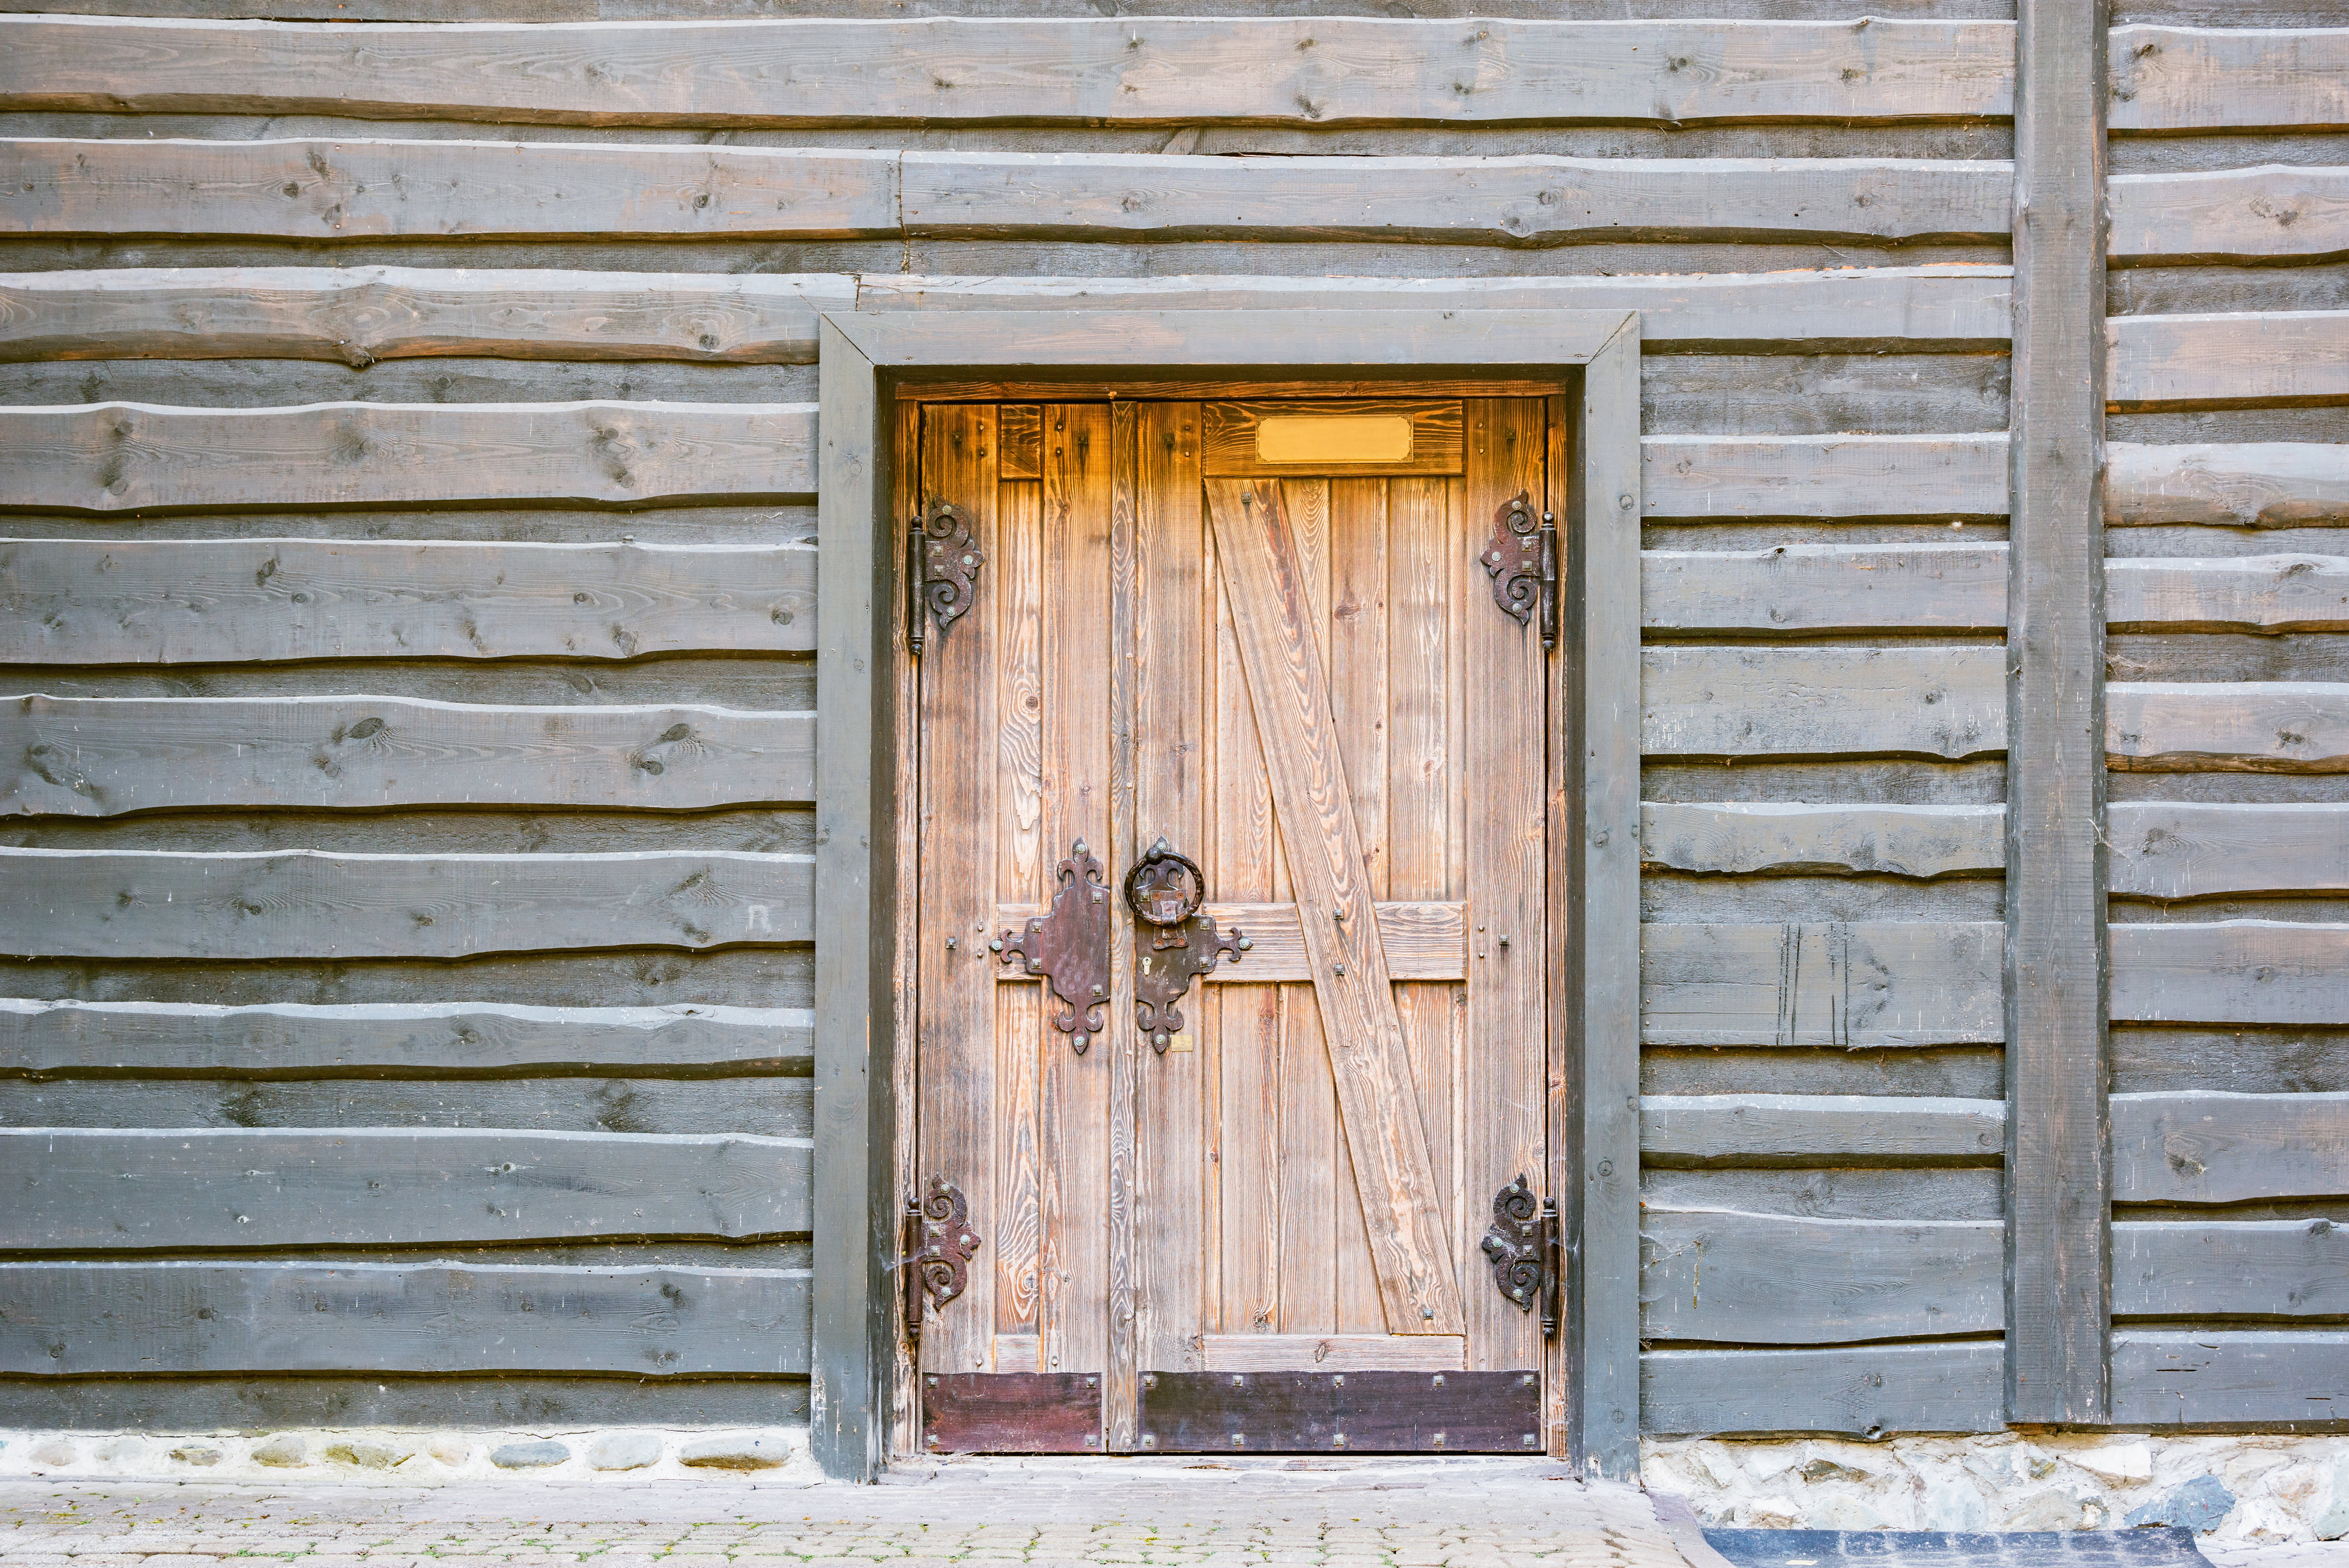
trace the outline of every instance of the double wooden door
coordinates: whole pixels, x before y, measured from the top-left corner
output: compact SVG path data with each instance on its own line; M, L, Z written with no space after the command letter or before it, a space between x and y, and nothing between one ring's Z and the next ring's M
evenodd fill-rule
M1550 914L1545 834L1553 683L1535 566L1563 438L1551 399L1404 395L1378 399L927 402L918 415L918 513L906 545L918 657L917 1185L904 1237L924 1447L1013 1451L1526 1450L1543 1446L1546 1350L1538 1204L1547 1161Z

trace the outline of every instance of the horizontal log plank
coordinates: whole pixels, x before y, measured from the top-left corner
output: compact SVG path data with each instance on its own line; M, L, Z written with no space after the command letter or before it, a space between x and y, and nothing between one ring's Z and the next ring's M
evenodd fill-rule
M823 122L1019 121L1492 124L1521 121L1975 118L2012 113L2013 27L2002 23L1869 19L1863 23L1717 21L1575 22L1478 17L1474 24L1361 17L1152 17L1145 19L921 19L551 24L483 22L451 27L23 16L0 24L0 108L185 113L293 114L614 124L798 125Z
M1643 1206L1641 1216L1640 1334L1643 1339L1780 1345L1817 1345L1994 1332L2003 1327L2003 1224L1997 1221L1926 1221L1816 1219L1710 1210L1671 1210Z
M1381 901L1374 906L1392 980L1456 981L1465 978L1467 966L1467 907L1459 901ZM1208 903L1200 909L1226 931L1237 931L1249 940L1250 948L1237 959L1226 957L1201 981L1250 984L1309 981L1312 978L1295 903ZM1005 904L998 907L999 929L1014 931L1045 912L1042 906ZM1004 981L1028 980L1020 965L1011 962L998 974Z
M2221 261L2324 256L2349 251L2349 167L2269 164L2257 167L2180 173L2119 175L2106 182L2112 258Z
M2122 131L2253 129L2339 129L2349 126L2349 28L2196 27L2137 25L2111 28L2108 126Z
M1747 517L2002 516L2007 512L2006 437L2002 433L1927 436L1652 436L1642 439L1642 509L1647 516L1704 519Z
M1646 551L1642 553L1641 625L1651 629L1736 631L1758 634L1902 629L1996 629L2004 626L2007 567L2005 545L1930 545L1882 548L1795 544L1752 551Z
M2349 770L2349 682L2113 682L2107 687L2106 750L2108 766L2122 771L2202 771L2325 774Z
M297 851L215 854L0 848L0 951L12 955L238 960L285 958L451 958L495 952L647 947L702 950L729 945L809 942L813 933L811 857L744 852L393 856Z
M2109 807L2110 890L2116 894L2151 898L2178 899L2238 893L2349 892L2349 805L2332 804L2217 804L2155 801L2117 803Z
M468 1266L441 1263L92 1263L0 1262L0 1373L33 1376L300 1373L454 1374L563 1372L646 1376L805 1376L810 1355L810 1277L804 1270Z
M1467 1369L1465 1337L1458 1335L1209 1334L1199 1336L1199 1370L1241 1372L1301 1370L1347 1371L1351 1370L1450 1371Z
M2349 1196L2349 1093L2261 1095L2176 1091L2114 1096L2110 1099L2116 1203L2229 1203L2271 1198Z
M764 547L383 542L283 538L222 540L0 540L0 663L208 663L347 658L554 658L610 660L685 650L793 652L813 649L815 550L803 545Z
M1929 877L2004 867L2003 808L1996 805L1827 805L1730 803L1644 803L1641 807L1642 859L1650 867L1710 873L1851 873Z
M1740 1165L1813 1166L1821 1164L1878 1166L1971 1163L2002 1158L2005 1139L2003 1102L1937 1096L1749 1095L1643 1096L1640 1106L1641 1154L1675 1166Z
M93 1130L34 1128L0 1131L0 1249L44 1251L488 1243L669 1236L739 1240L805 1232L811 1228L811 1146L805 1140L736 1136L382 1128Z
M2240 920L2200 924L2119 923L2111 928L2110 1016L2122 1022L2261 1024L2349 1024L2349 989L2342 981L2349 971L2349 925Z
M2349 400L2349 310L2126 316L2108 320L2108 408L2122 410Z
M1648 1044L1855 1048L2000 1043L2004 1037L2002 968L2002 928L1996 923L1875 922L1846 924L1643 924L1641 928L1641 1039Z
M2322 1219L2250 1222L2123 1222L2113 1225L2112 1312L2116 1317L2299 1316L2349 1316L2349 1228Z
M535 501L641 505L691 497L807 494L813 491L813 404L618 403L414 405L349 402L285 408L199 409L119 403L0 410L0 505L103 513L173 509Z
M132 268L0 275L0 360L143 358L275 358L333 360L359 368L385 359L448 356L611 360L812 363L819 309L854 307L856 280L844 275L739 275L364 266L346 269L291 267Z
M2004 1346L1992 1341L1915 1345L1878 1345L1826 1350L1665 1350L1642 1353L1640 1417L1643 1430L1658 1434L1817 1432L1875 1438L1892 1433L1992 1432L2004 1428Z
M376 1074L625 1074L692 1067L739 1073L805 1072L812 1063L812 1018L806 1010L708 1006L563 1008L476 1002L250 1006L0 999L0 1073L292 1077Z
M1650 756L1909 755L1952 760L1997 754L2005 749L2004 652L1995 646L1762 649L1649 649L1642 653L1641 748Z
M2338 1427L2349 1411L2349 1333L2304 1331L2205 1332L2116 1332L2112 1341L2113 1424L2119 1428Z
M2116 630L2278 633L2349 630L2349 556L2297 554L2217 558L2119 558L2105 564L2107 623Z
M0 784L0 815L109 816L146 810L222 806L339 809L427 805L542 805L664 810L813 799L814 713L748 713L711 707L511 707L373 697L89 699L31 695L0 706L0 755L18 759Z
M2349 518L2349 446L2312 442L2158 445L2116 442L2107 446L2106 520L2109 525L2197 524L2253 527L2288 527Z

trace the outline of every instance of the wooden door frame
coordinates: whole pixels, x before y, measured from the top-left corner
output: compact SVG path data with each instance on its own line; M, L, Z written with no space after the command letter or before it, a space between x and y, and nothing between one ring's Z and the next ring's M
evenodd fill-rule
M911 892L899 848L912 840L911 676L896 567L905 482L893 472L901 382L942 377L1032 379L1041 371L1183 380L1499 376L1547 381L1578 400L1564 597L1566 623L1550 772L1574 786L1553 794L1549 878L1557 928L1572 935L1552 950L1550 1189L1570 1217L1569 1300L1562 1340L1567 1449L1586 1473L1617 1479L1636 1475L1638 1442L1638 1147L1640 568L1639 313L1490 309L1071 310L821 312L815 901L829 933L816 947L812 1444L827 1475L869 1480L886 1467L913 1390L897 1324L896 1220L910 1186Z

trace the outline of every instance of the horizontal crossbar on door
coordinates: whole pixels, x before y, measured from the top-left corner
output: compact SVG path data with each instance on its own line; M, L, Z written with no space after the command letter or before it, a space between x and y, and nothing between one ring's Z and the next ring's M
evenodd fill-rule
M1467 961L1466 909L1464 901L1382 901L1375 905L1391 978L1397 981L1459 981L1465 978ZM1241 961L1222 964L1203 978L1209 981L1241 983L1305 982L1311 979L1295 903L1209 903L1201 909L1221 928L1245 933L1251 944ZM1047 912L1042 905L998 905L999 927L1015 930ZM1022 981L1033 978L1009 965L999 978ZM1487 933L1492 940L1505 945L1512 940L1508 933Z

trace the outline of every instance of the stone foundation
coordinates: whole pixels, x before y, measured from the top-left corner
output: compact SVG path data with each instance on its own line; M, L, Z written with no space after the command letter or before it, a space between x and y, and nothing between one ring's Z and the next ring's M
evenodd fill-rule
M1680 1495L1709 1524L1781 1528L2033 1531L2121 1528L2146 1523L2175 1523L2222 1540L2287 1542L2349 1536L2349 1437L1996 1434L1972 1437L1899 1438L1875 1442L1828 1440L1651 1439L1642 1444L1643 1476L1650 1490Z
M0 1479L279 1481L298 1480L412 1485L501 1479L571 1482L729 1478L819 1480L803 1429L747 1428L699 1429L605 1428L497 1432L372 1428L182 1434L0 1431Z

